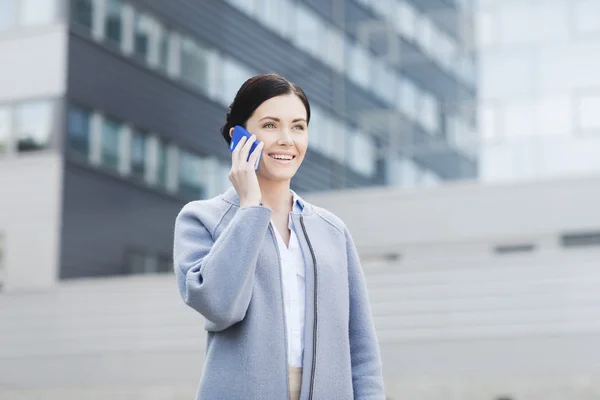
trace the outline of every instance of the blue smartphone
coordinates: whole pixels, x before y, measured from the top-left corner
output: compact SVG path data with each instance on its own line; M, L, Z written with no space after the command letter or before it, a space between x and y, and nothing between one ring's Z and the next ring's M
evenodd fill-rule
M242 138L242 137L246 137L248 140L252 135L243 127L239 125L236 125L233 130L232 139L230 143L230 152L233 152L235 148L239 142ZM248 160L252 153L261 142L255 141L252 145L248 156ZM260 162L263 154L260 154L257 160L256 166L255 167L255 171L259 170Z

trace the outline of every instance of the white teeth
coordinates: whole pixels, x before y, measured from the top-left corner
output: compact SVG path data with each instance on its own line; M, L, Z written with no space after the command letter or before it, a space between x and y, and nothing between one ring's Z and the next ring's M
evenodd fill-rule
M293 156L281 155L272 155L271 157L275 159L286 160L292 160Z

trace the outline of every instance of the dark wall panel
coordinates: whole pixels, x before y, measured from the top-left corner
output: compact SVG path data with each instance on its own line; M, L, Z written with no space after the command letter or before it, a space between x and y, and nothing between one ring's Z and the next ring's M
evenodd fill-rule
M172 235L175 218L184 203L171 197L132 184L110 174L96 171L71 161L66 161L64 184L63 220L61 250L61 278L72 278L86 276L105 276L126 273L126 251L132 247L171 257L173 240Z

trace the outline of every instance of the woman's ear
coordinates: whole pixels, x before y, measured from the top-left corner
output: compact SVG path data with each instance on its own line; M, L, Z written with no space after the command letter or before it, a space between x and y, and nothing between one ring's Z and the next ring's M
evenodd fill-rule
M235 127L231 127L229 131L229 135L231 139L233 134L234 128Z

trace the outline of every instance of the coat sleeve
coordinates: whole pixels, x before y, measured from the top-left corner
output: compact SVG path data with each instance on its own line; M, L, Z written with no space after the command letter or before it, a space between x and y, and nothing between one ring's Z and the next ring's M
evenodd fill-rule
M349 332L354 399L359 400L386 400L379 345L373 321L367 288L363 271L360 262L358 254L348 229L346 227L346 243L348 266L349 290L350 299Z
M255 270L259 252L267 232L271 216L271 210L261 206L239 209L215 242L211 233L202 222L203 205L199 202L192 202L183 207L175 220L173 253L174 267L180 293L185 303L203 315L207 321L207 330L214 331L223 330L240 321L244 318L251 299Z

